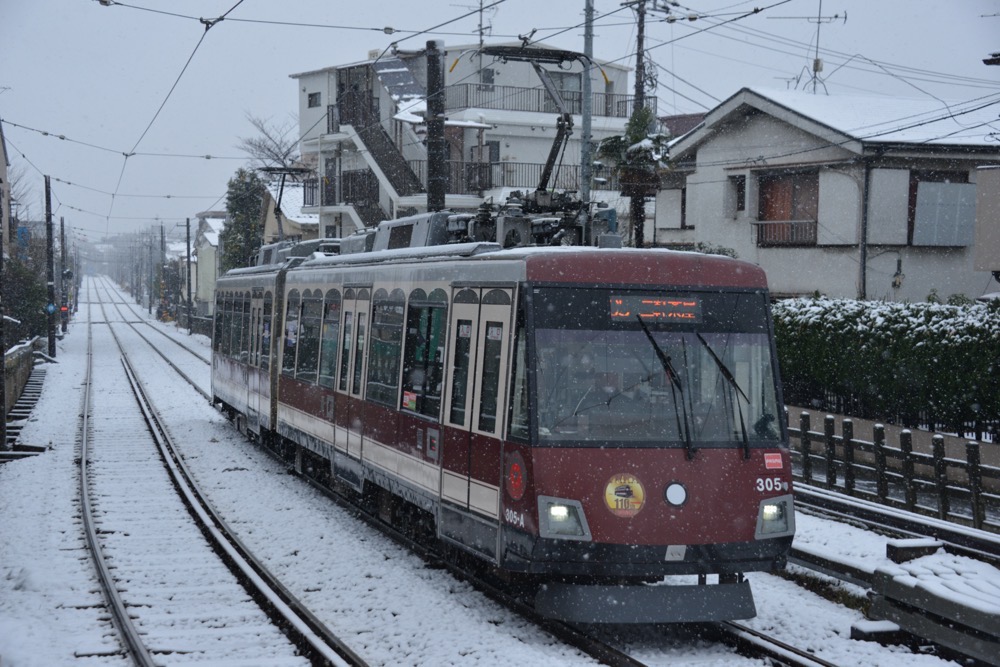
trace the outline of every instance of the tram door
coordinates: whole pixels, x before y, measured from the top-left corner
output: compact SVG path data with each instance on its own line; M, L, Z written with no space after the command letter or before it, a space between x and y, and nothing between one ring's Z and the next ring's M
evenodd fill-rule
M511 335L512 287L453 287L448 356L446 368L447 388L443 417L445 425L442 446L442 476L441 483L442 509L439 525L441 534L496 559L500 508L501 440L506 412L504 406L508 380L507 372Z
M371 301L370 290L366 288L349 288L345 290L343 305L343 324L341 332L339 376L337 382L338 395L335 410L337 428L336 439L338 447L346 445L349 457L356 460L360 459L362 452L363 414L362 393L364 373L366 340Z

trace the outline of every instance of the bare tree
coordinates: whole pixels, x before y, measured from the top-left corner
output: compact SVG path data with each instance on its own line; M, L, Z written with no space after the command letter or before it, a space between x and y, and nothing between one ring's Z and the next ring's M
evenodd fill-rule
M10 186L10 198L17 216L18 220L31 220L31 199L37 194L27 176L27 169L24 163L14 160L9 168L8 175Z
M268 118L257 117L247 111L246 118L260 134L253 137L240 137L237 147L251 158L250 168L287 168L299 166L297 121L291 120L279 124Z

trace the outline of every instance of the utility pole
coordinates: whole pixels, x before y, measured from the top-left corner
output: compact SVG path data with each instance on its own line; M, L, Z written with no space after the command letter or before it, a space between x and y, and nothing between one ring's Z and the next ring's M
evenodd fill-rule
M46 218L47 256L47 294L48 302L46 307L48 318L48 356L56 358L56 349L55 336L56 332L55 319L56 304L54 278L53 222L52 218L50 177L46 175L44 179Z
M61 329L63 334L67 332L68 320L67 292L66 283L67 278L66 263L65 223L64 217L60 216L60 302L59 306Z
M191 277L191 231L190 218L186 218L186 272L186 311L189 331L189 335L193 334L192 329L193 324L192 317Z
M157 289L158 313L161 313L159 306L161 306L168 302L164 297L164 289L166 281L165 269L166 263L165 230L163 223L160 224L160 250L157 275L159 278L157 282Z
M637 20L637 38L636 55L634 99L634 113L645 106L645 81L644 34L644 27L646 7L646 0L639 0L636 4Z
M6 424L6 365L5 360L6 346L4 340L4 322L5 318L3 304L3 288L4 284L3 275L3 257L5 236L4 221L4 212L6 208L4 202L3 191L0 187L0 407L3 411L3 417L0 421L0 451L7 451Z
M581 199L585 207L583 223L584 225L582 242L586 245L592 245L592 227L591 223L592 209L591 203L592 153L592 106L593 102L592 87L593 27L593 0L585 0L585 21L584 44L583 83L581 154L581 178L580 187Z
M149 237L149 259L148 282L148 314L152 315L153 289L154 275L154 268L153 253L154 253L152 229L150 229Z
M439 41L431 40L426 42L427 90L427 115L425 120L427 129L428 172L427 205L428 212L441 211L445 206L448 178L448 166L446 162L446 145L444 131L445 118L444 87L444 65Z

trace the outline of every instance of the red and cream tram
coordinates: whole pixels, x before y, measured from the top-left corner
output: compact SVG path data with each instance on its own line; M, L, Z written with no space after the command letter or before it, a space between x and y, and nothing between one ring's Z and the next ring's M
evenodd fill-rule
M440 539L479 557L510 577L538 582L535 607L549 616L578 622L631 623L747 618L756 614L745 572L779 569L785 562L794 529L790 467L765 277L759 267L729 258L671 251L550 246L503 249L494 243L406 244L424 229L448 224L447 212L381 223L372 250L232 271L218 281L213 366L213 396L241 427L295 461L296 468L337 488L378 499L379 506L408 508L389 516L424 517Z

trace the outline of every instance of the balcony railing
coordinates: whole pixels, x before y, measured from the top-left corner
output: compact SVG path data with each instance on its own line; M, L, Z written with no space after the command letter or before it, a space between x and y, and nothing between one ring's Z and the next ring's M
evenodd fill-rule
M485 190L504 187L534 190L538 185L544 164L512 162L478 163L455 161L448 161L449 182L448 194L479 195ZM579 190L580 176L580 165L564 165L551 177L549 188L571 190ZM619 190L617 179L613 174L601 174L602 179L596 179L591 189L600 190ZM409 161L410 168L415 172L422 183L426 184L427 174L427 161Z
M512 162L480 163L448 161L448 194L480 196L484 190L502 187L533 190L537 187L544 164ZM320 206L322 202L336 203L336 188L332 179L323 179L321 200L320 184L315 178L304 181L304 207ZM560 167L550 180L549 188L568 190L579 190L580 170L579 164ZM608 169L595 175L592 190L619 191L620 186L616 175ZM427 160L408 161L409 166L425 187L427 180ZM345 172L344 197L358 189L354 180L347 176L354 172ZM371 198L354 196L355 200Z
M815 246L817 242L817 220L805 220L803 221L758 221L752 223L756 237L755 242L758 247L796 246Z
M447 86L445 90L445 102L446 110L455 110L473 108L550 113L558 113L556 107L543 88L534 88L468 83ZM628 118L633 114L635 96L619 94L592 93L592 114L598 116ZM581 114L583 94L577 91L559 91L569 112L575 114ZM657 98L647 97L644 104L655 113Z

